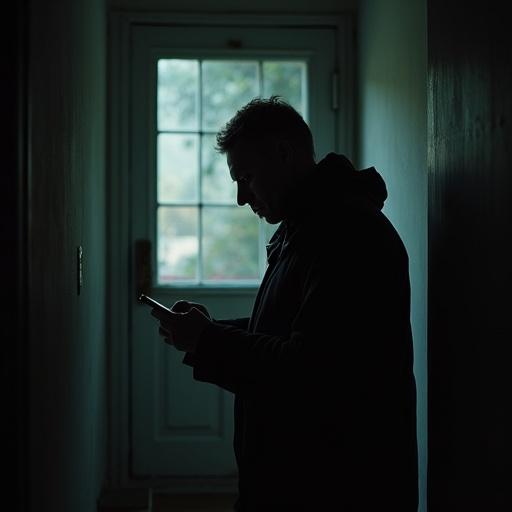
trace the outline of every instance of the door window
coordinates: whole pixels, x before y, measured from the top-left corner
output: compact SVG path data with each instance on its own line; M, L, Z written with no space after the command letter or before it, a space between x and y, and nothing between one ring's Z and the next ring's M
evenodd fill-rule
M157 63L156 114L156 196L157 284L251 284L260 281L266 265L264 247L275 228L258 218L247 208L241 208L236 205L236 186L230 179L224 156L215 151L216 133L238 109L256 97L278 95L294 106L307 121L307 62L303 60L232 59L228 60L160 58Z

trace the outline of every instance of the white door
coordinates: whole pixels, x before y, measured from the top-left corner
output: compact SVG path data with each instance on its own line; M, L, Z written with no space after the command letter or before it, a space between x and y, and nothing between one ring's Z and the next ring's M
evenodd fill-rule
M133 28L130 67L130 175L131 179L130 216L132 248L142 239L151 245L151 286L147 291L158 300L170 305L180 298L204 303L215 318L234 318L250 314L257 287L265 269L265 244L272 230L245 208L235 206L235 185L231 182L224 158L213 151L215 133L235 112L237 108L256 96L282 95L300 110L312 128L318 159L336 148L336 113L333 109L333 73L336 68L336 30L331 28L219 27L168 27L147 25ZM215 386L193 381L192 370L181 362L183 354L164 344L158 336L156 321L150 316L148 307L138 304L134 295L131 305L131 431L132 474L157 477L227 477L235 475L236 468L232 448L233 422L232 413L233 397ZM139 277L134 250L134 281Z

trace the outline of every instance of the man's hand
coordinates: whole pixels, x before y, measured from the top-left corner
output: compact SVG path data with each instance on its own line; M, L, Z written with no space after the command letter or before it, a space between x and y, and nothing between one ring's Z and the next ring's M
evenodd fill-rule
M203 313L208 319L212 320L210 313L204 305L199 303L182 300L175 302L171 309L172 311L180 313L185 313L189 311L193 307L194 307Z
M191 303L184 301L180 301L173 306L170 313L160 311L153 309L151 314L160 321L160 325L159 334L164 337L165 342L172 345L178 350L193 353L196 351L198 341L204 330L211 321L208 311L205 307L199 304Z

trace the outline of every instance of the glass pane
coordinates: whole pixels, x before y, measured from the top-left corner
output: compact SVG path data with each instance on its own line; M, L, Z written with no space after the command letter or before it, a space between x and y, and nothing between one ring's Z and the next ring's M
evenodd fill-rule
M158 77L157 108L158 130L198 130L198 98L199 76L199 62L195 60L167 59L159 59L158 64Z
M258 71L258 63L254 61L203 61L202 66L202 93L203 101L202 126L204 130L217 131L233 116L238 109L259 94Z
M258 251L258 218L248 208L232 207L204 207L203 212L203 267L204 279L208 281L241 280L259 280Z
M287 101L305 117L305 97L306 63L295 61L265 61L263 64L263 94L266 98L272 95L278 95L283 97Z
M236 186L231 179L228 168L225 155L220 154L214 149L216 143L214 135L206 135L202 137L202 186L203 202L209 202L224 203L236 205Z
M157 255L157 283L162 284L178 280L197 280L198 246L198 207L159 207L157 214L157 238L158 242Z
M172 134L159 134L157 145L157 196L159 202L171 202L176 201L181 202L198 200L198 135Z

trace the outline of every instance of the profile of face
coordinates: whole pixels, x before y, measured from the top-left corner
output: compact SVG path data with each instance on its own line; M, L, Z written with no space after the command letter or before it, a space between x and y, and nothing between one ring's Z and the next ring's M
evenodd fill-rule
M289 210L290 195L296 175L293 163L293 150L286 142L277 140L272 142L242 141L237 142L234 147L227 151L227 162L231 177L237 185L237 203L241 206L248 204L254 212L271 224L276 224L285 219Z

